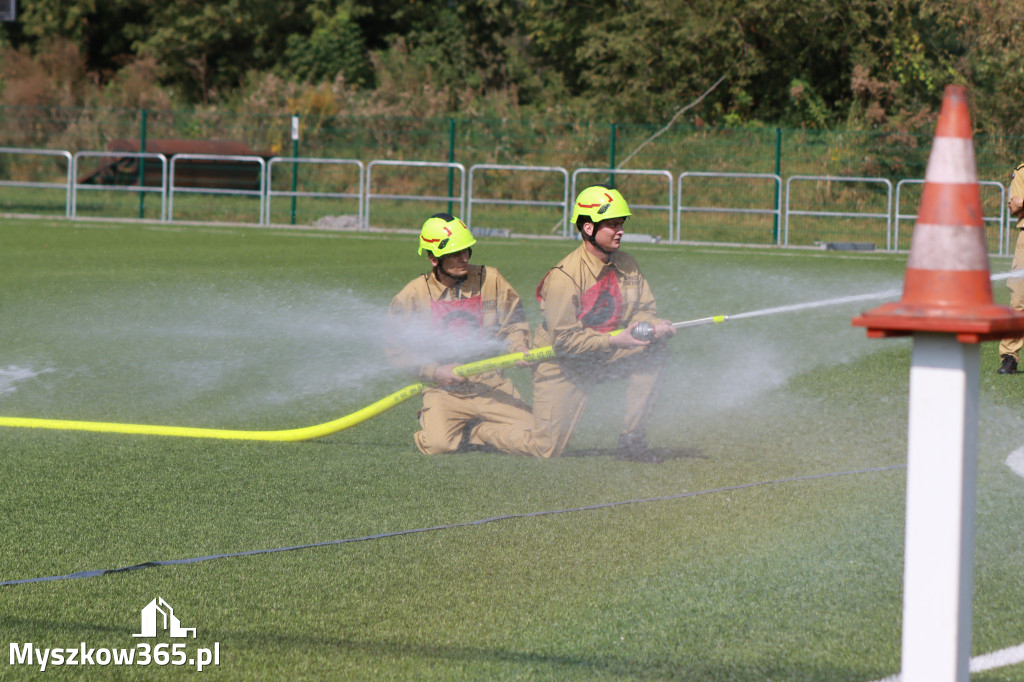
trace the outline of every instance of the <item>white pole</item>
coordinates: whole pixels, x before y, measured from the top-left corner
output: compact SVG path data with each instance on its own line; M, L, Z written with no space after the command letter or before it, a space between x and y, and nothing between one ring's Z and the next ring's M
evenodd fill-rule
M902 682L968 682L972 607L974 528L980 351L978 344L959 343L953 334L915 333L910 378L902 650Z

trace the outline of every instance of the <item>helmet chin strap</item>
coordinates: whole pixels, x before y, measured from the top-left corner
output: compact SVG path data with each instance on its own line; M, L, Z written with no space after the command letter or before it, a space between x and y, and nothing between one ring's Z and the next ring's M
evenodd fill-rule
M459 276L453 275L443 268L440 261L439 261L437 266L434 266L433 270L435 277L439 280L441 279L438 274L439 271L449 278L453 280L457 283L461 283L467 279L468 274Z
M590 242L593 246L606 255L611 256L614 252L605 249L596 242L596 234L599 229L597 223L590 223L594 226L590 236L586 232L582 232L582 235L585 240Z

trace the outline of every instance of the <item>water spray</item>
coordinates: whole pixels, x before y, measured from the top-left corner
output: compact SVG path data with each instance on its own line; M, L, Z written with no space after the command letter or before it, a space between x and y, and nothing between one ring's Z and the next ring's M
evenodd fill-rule
M426 383L418 382L405 387L355 412L335 420L307 427L274 431L241 430L85 421L13 417L0 417L0 427L15 427L163 436L231 440L276 441L305 441L327 436L358 425L422 393L428 387ZM467 377L484 372L512 367L521 362L535 362L555 358L555 351L551 345L524 352L516 352L484 359L457 366L452 371L458 376Z
M0 427L17 427L198 438L264 441L306 441L330 435L360 424L422 393L429 385L419 382L405 387L355 412L335 420L316 425L294 429L267 431L222 429L29 418L0 417ZM858 301L896 296L900 291L882 292L779 307L731 315L719 315L672 323L672 327L679 329L717 324L732 319L750 318ZM524 352L516 352L484 359L457 366L452 370L457 376L467 377L484 372L512 367L521 362L533 362L555 359L555 351L551 345ZM654 326L648 322L640 322L633 327L631 334L640 341L654 339ZM625 330L616 330L612 336Z
M752 318L791 312L799 312L815 308L900 296L901 291L894 289L870 294L854 295L830 299L776 307L730 315L719 315L672 323L672 327L677 329L710 325L732 320ZM636 324L630 333L639 340L652 340L654 336L654 327L651 323L644 321ZM1024 274L1023 270L1017 274Z
M335 420L316 425L294 429L267 431L202 428L30 418L0 417L0 427L15 427L202 438L267 441L306 441L330 435L360 424L422 393L429 385L415 382L355 412ZM679 329L717 324L726 321L803 311L814 308L899 296L901 290L889 290L870 294L856 295L765 309L729 315L718 315L671 323L672 328ZM487 371L513 367L522 361L534 362L556 358L552 345L525 351L487 358L457 366L453 370L458 376L467 377ZM638 340L650 340L654 338L654 326L648 322L638 322L630 332ZM994 281L1024 276L1024 269L990 277ZM610 334L618 334L625 330L618 330Z

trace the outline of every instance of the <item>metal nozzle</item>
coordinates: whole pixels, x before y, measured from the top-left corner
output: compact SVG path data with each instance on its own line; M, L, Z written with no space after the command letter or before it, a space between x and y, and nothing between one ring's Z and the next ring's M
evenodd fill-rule
M644 321L640 321L631 329L631 335L638 340L649 341L654 339L654 327L650 322Z

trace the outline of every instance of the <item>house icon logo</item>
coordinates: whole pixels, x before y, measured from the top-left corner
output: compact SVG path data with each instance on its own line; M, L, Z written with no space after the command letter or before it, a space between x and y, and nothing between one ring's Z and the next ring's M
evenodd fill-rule
M133 637L157 637L158 628L168 632L170 638L187 638L190 632L192 638L196 638L196 628L182 628L178 618L174 615L172 607L161 597L157 597L141 610L141 632L133 635Z

